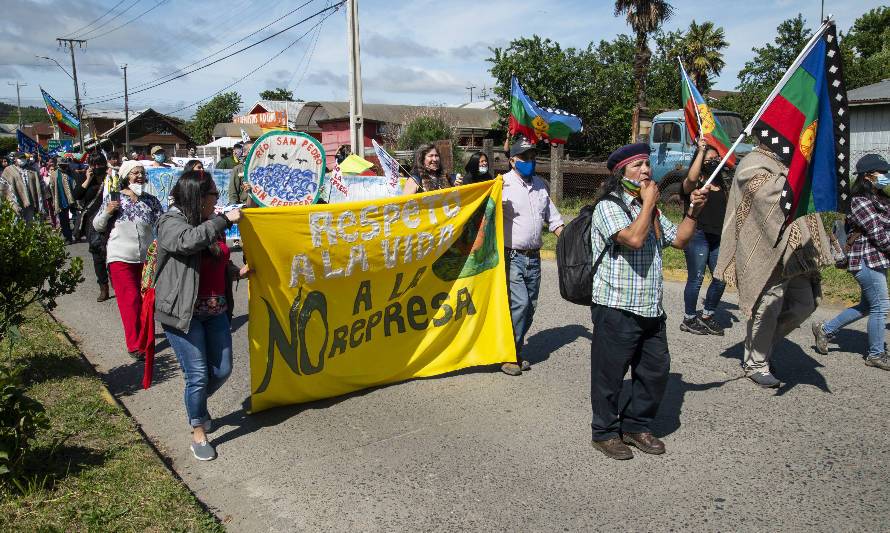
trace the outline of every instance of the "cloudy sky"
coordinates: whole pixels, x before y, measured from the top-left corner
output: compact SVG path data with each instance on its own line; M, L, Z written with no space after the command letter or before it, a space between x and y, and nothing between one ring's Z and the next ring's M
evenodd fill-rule
M70 72L70 53L57 45L56 37L76 37L88 40L86 48L75 50L82 96L89 109L123 109L123 98L114 99L123 89L121 65L127 63L132 109L150 107L188 117L198 103L229 86L240 93L246 107L253 103L262 89L286 86L304 100L343 100L347 98L346 20L343 8L322 21L322 14L241 53L189 75L154 88L149 85L179 69L199 67L271 35L333 4L337 0L308 0L270 3L251 0L17 0L4 3L0 29L0 101L15 103L15 80L29 84L22 89L23 105L42 105L38 85L73 109L73 85L68 75L52 62L35 56L53 57ZM364 101L378 103L457 104L469 101L468 85L476 86L474 94L493 83L488 70L489 47L506 45L513 38L538 34L575 48L629 31L623 19L614 18L611 0L550 0L546 2L523 2L515 0L415 0L409 1L359 0ZM677 13L665 29L685 28L691 20L711 20L725 29L729 47L725 52L726 67L716 88L734 89L737 73L751 56L751 49L773 39L778 23L801 12L811 27L816 27L821 12L819 0L672 0ZM826 0L825 12L833 14L844 32L860 14L883 3L876 0ZM253 36L248 35L281 19Z

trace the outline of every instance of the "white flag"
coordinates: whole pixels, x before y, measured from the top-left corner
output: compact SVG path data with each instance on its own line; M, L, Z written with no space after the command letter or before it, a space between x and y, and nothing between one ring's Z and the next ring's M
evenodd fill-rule
M398 186L399 178L399 163L386 152L376 141L372 139L372 143L376 154L381 164L381 166L387 178L389 179L389 183L392 188L396 188Z
M243 143L249 143L251 139L250 138L250 137L244 129L245 128L241 128L241 138Z

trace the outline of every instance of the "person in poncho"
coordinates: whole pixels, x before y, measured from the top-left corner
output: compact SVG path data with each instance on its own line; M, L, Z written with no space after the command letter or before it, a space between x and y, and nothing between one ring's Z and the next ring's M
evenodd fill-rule
M744 347L743 367L749 378L761 387L776 388L781 384L771 371L770 362L775 345L800 325L814 312L821 298L820 267L833 263L828 238L819 215L814 213L800 217L783 229L787 217L779 205L789 170L775 154L761 145L744 157L738 165L728 201L721 239L721 249L714 277L738 288L740 309L747 318L747 332Z

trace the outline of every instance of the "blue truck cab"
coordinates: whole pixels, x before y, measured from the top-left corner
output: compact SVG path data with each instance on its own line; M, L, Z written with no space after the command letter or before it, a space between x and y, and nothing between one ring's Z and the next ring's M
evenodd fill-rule
M695 139L689 139L682 108L657 114L653 119L649 134L650 160L652 167L652 179L660 185L662 199L666 200L678 197L680 188L695 151ZM744 128L741 117L735 112L712 109L712 113L716 115L730 139L735 140ZM753 149L751 144L740 143L736 151L737 157L742 157Z

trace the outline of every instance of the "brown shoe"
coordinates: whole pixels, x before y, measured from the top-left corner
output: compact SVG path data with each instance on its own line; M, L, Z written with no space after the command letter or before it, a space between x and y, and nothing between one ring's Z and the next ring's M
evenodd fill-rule
M100 290L99 296L98 296L96 302L103 302L109 299L109 286L106 282L105 284L99 284Z
M610 439L602 441L592 440L592 446L600 451L609 458L617 460L628 460L633 458L633 451L627 446L618 437L614 437Z
M622 438L623 442L634 446L645 453L659 455L665 453L665 446L663 442L657 438L650 432L645 432L641 433L623 433Z
M504 363L501 368L502 372L508 375L513 376L520 376L522 373L521 369L519 365L515 363Z

